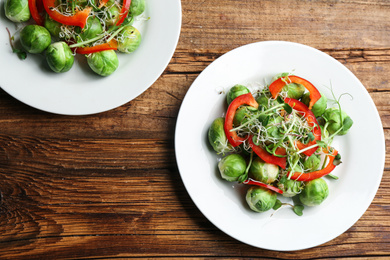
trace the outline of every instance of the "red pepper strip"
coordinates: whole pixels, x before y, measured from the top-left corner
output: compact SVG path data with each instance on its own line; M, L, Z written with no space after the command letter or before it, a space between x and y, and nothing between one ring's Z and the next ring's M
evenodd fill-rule
M51 18L56 21L62 24L67 25L79 26L82 28L84 28L87 22L87 20L92 9L91 7L87 7L84 9L80 11L76 11L76 13L72 16L67 16L59 12L55 9L56 5L56 3L55 5L56 0L43 0L43 3L46 11Z
M254 185L266 188L276 192L280 194L283 194L283 191L278 188L271 185L265 184L261 182L250 179L248 179L241 183L249 185Z
M299 114L306 118L307 121L310 127L314 127L312 131L312 132L314 136L314 140L310 141L308 144L304 144L300 141L296 141L296 145L299 150L301 150L310 146L315 145L317 140L321 140L321 130L317 121L316 118L311 110L309 110L307 106L303 103L295 99L288 98L284 98L285 102L289 105L294 109L299 112ZM303 153L308 156L312 155L317 149L317 147L304 151Z
M76 53L81 54L88 54L102 51L107 50L117 50L117 48L118 44L116 40L111 40L110 42L90 47L84 47L78 48L76 49Z
M122 24L125 18L126 18L130 8L131 2L131 0L123 0L122 9L121 9L119 18L117 24L116 22L116 26L118 26Z
M101 8L110 0L100 0L100 3L98 7Z
M291 176L290 178L294 180L301 181L309 181L320 178L328 174L332 171L333 171L336 166L333 163L335 158L338 153L338 151L337 150L333 150L332 154L326 156L329 158L329 161L327 165L324 169L307 173L298 172L294 172Z
M238 146L246 140L246 138L240 137L239 137L235 131L229 131L234 128L233 127L233 120L236 112L238 108L242 105L247 105L251 106L255 108L258 108L258 104L254 98L251 93L246 93L248 94L241 95L234 99L230 104L227 111L225 119L224 128L225 133L229 142L233 147L237 147Z
M278 157L273 155L269 153L264 149L258 146L253 143L252 136L250 135L248 139L249 145L252 149L261 159L267 163L269 163L280 166L281 168L286 169L286 157Z
M278 79L271 83L272 84L268 87L271 93L273 98L275 99L284 86L288 84L289 83L294 83L303 85L309 92L310 94L310 98L309 109L312 109L313 105L321 98L321 94L320 93L314 85L308 81L300 77L296 76L286 76L288 77L283 77Z
M37 24L41 26L44 24L44 20L42 16L39 13L37 5L37 0L28 0L29 9L32 17Z

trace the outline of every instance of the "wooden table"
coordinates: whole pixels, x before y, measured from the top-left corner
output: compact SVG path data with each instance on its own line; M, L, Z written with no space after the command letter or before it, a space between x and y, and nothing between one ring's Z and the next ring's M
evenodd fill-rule
M386 0L313 0L264 0L260 1L230 0L182 0L183 21L180 41L171 62L162 75L149 89L136 99L116 109L95 115L81 116L61 116L40 111L23 104L0 90L0 259L125 258L129 257L150 258L182 258L193 257L228 258L259 257L272 259L375 258L390 259L390 163L387 158L381 185L373 202L361 219L346 232L330 242L315 248L294 252L278 252L259 249L240 243L216 228L201 214L185 190L176 165L174 149L174 129L179 108L188 88L203 69L221 55L239 46L249 43L268 40L282 40L302 43L324 51L343 63L358 77L369 92L379 110L387 142L390 138L390 88L389 84L390 66L390 2Z

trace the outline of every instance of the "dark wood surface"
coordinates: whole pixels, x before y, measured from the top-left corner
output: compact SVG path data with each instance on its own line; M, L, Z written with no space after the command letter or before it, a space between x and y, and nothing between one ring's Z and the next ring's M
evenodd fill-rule
M0 259L129 258L220 258L317 259L334 258L347 259L390 259L390 162L387 156L382 182L373 203L359 221L343 234L326 244L310 249L293 252L278 252L259 249L238 242L213 226L198 210L185 190L176 165L174 149L174 132L178 111L188 88L203 69L221 55L239 46L257 41L282 40L302 43L324 51L341 62L357 76L369 92L381 116L387 145L390 139L390 2L386 0L265 0L258 1L240 0L182 0L182 32L177 49L170 63L160 78L145 92L134 100L116 109L95 115L81 116L61 116L40 111L21 103L0 89Z

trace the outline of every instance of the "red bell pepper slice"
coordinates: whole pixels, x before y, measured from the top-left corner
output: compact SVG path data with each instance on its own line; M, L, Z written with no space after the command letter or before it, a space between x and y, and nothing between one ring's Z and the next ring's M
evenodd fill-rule
M76 49L76 53L81 54L89 54L102 51L109 50L117 50L117 48L118 44L116 40L111 40L110 42L101 44L99 45L88 47L84 47L78 48Z
M276 192L280 194L283 194L283 191L278 188L271 185L266 184L252 179L248 179L241 183L249 185L254 185L266 188Z
M131 2L131 0L123 0L122 9L121 9L118 21L116 24L116 26L120 26L123 22L124 20L127 16L130 8Z
M46 11L51 18L56 21L62 24L67 25L80 26L78 27L84 28L87 22L87 20L92 9L91 7L87 7L84 9L80 11L76 11L76 13L72 16L67 16L59 12L55 9L56 7L56 3L55 5L56 0L43 0L43 3Z
M294 109L301 115L306 119L310 127L314 127L313 128L312 132L314 136L314 140L310 141L308 144L304 144L300 141L296 141L296 145L299 150L301 150L310 146L315 145L317 140L321 140L321 130L317 121L316 118L311 110L309 110L307 106L303 103L295 99L289 98L285 98L284 101ZM317 149L317 147L304 151L303 153L308 156L312 155Z
M39 14L38 5L40 1L41 0L28 0L29 9L32 17L36 23L37 24L43 27L44 21L43 17Z
M283 87L289 83L294 83L303 85L309 92L310 94L310 98L309 109L312 109L313 105L321 98L321 94L320 93L314 85L305 79L304 79L300 77L291 75L292 76L288 76L280 78L271 83L272 84L268 87L271 93L273 98L275 99L280 92L283 88Z
M243 143L246 139L247 138L239 137L235 131L231 131L233 128L233 120L236 112L238 108L242 105L247 105L251 106L255 108L258 108L258 104L254 98L251 93L246 93L248 94L241 95L236 98L231 102L229 106L225 117L224 130L228 140L230 144L234 147L236 147Z
M309 181L320 178L328 174L332 171L333 171L336 166L333 162L335 158L338 153L338 151L334 149L332 153L332 154L326 156L330 159L327 165L324 169L311 172L307 173L297 172L292 173L291 177L290 178L297 181Z
M278 157L273 155L269 153L264 149L254 144L253 140L251 139L254 138L250 135L248 139L249 145L252 149L261 159L267 163L269 163L280 166L281 168L286 169L286 161L287 161L286 157Z

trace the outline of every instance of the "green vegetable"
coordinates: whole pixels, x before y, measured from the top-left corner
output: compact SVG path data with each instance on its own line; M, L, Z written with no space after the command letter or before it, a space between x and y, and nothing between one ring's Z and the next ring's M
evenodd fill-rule
M69 71L73 65L74 61L74 57L72 52L68 45L64 42L57 42L50 45L49 46L46 51L46 59L50 67L54 72L59 73Z
M51 35L57 38L61 38L60 37L61 28L62 24L52 19L47 15L45 20L44 23L44 27L49 31Z
M298 194L302 191L304 187L304 183L300 181L297 181L290 179L289 180L285 174L279 181L278 184L278 188L282 190L283 192L283 196L286 197L292 197Z
M305 160L303 164L304 168L305 169L309 172L315 171L316 170L320 167L321 161L319 157L317 155L313 154Z
M20 22L25 22L29 20L31 16L29 9L28 2L28 0L6 0L4 5L5 13L6 17L10 20L17 23Z
M115 51L111 50L107 50L105 51L97 52L87 56L87 60L88 64L93 71L98 74L102 76L108 76L114 72L117 68L119 64L119 61Z
M309 206L314 206L319 205L328 197L329 193L328 185L327 185L326 181L320 178L321 179L317 179L307 182L305 185L305 187L299 196L300 200L304 205Z
M254 159L250 168L250 172L254 179L261 182L269 184L274 182L278 178L279 172L279 168L277 165L266 163L261 159L257 156L256 159Z
M141 42L141 35L139 31L135 28L132 26L128 26L120 32L118 38L118 51L126 53L131 53L135 51L139 46Z
M231 88L227 94L227 103L229 104L237 97L244 94L250 93L250 90L246 87L242 85L237 84Z
M327 97L321 93L321 97L313 106L311 110L316 117L318 117L322 115L325 111L327 107ZM310 93L308 92L304 94L302 98L302 102L306 105L309 106L310 100Z
M81 41L84 41L92 39L99 35L103 33L103 28L101 23L100 22L99 18L95 17L89 17L86 25L79 35Z
M277 196L276 193L268 189L260 187L255 186L251 186L253 187L249 188L246 194L246 200L249 206L253 211L258 212L263 212L267 211L272 208L273 208L277 200Z
M116 5L112 5L110 6L109 6L107 14L106 24L110 26L114 25L117 21L118 18L120 14L120 10Z
M332 135L334 134L341 135L345 135L349 130L353 124L353 120L343 111L337 108L328 108L324 113L322 116L325 121L326 121L325 125L325 129Z
M226 136L224 129L224 118L221 117L214 120L209 129L208 134L208 138L209 142L215 151L219 154L223 154L229 152L233 150L233 148L229 143Z
M305 88L303 85L294 83L290 83L285 85L282 90L283 92L287 92L287 97L299 100L303 95L306 89ZM288 73L280 73L273 77L273 81L274 81L282 77L285 77L293 74Z
M32 53L41 53L50 45L51 41L51 37L49 31L44 27L36 25L26 25L20 33L20 40L23 47L27 52Z
M130 14L133 16L137 16L143 13L145 9L145 0L132 0L130 7Z
M237 181L241 175L245 174L246 167L246 163L244 158L241 155L237 154L230 154L222 159L218 164L218 167L222 178L228 181Z

